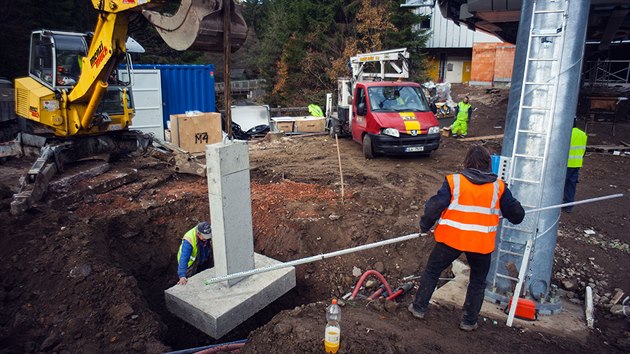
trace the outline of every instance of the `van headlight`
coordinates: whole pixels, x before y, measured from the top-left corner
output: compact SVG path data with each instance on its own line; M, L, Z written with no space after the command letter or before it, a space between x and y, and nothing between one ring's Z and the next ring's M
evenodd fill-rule
M439 134L440 130L439 126L433 126L435 127L430 127L428 131L428 134Z
M399 136L400 138L400 134L398 130L394 128L385 128L380 132L384 135L386 135L398 138Z

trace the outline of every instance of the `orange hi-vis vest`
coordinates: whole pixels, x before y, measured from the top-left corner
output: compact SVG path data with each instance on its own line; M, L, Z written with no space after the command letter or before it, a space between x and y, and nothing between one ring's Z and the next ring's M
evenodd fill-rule
M459 174L453 174L446 177L451 189L451 201L449 207L442 213L434 233L436 241L444 243L449 246L461 251L485 254L491 253L495 247L495 236L499 222L500 210L500 200L505 188L503 181L497 180L495 182L478 185L471 182L465 177Z

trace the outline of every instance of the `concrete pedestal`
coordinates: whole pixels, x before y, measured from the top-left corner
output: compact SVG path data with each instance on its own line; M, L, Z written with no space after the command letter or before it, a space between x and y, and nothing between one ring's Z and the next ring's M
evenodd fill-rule
M190 324L212 337L218 339L293 288L296 283L294 266L243 278L238 284L230 286L219 283L208 285L204 284L205 280L215 277L215 268L206 270L189 278L187 285L175 285L165 291L165 302L169 311ZM259 254L254 254L255 267L259 268L276 264L280 262Z
M220 143L206 146L206 157L210 212L213 238L212 239L215 270L217 277L254 269L254 255L251 202L248 148L246 142L236 141L225 144ZM238 283L242 279L234 279L226 282L230 286Z
M253 240L248 150L246 142L235 141L225 144L206 145L206 155L209 198L211 216L214 268L204 271L189 278L187 285L176 285L165 291L165 302L169 311L213 338L218 339L296 286L295 267L281 269L205 286L205 281L212 278L282 263L254 252Z

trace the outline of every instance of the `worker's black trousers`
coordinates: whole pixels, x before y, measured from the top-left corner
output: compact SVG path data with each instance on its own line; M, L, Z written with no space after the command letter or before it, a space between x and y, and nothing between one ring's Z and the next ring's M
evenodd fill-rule
M463 323L471 325L476 323L483 302L486 283L486 277L490 268L491 258L491 254L482 254L471 252L464 252L470 267L470 274L469 283L463 308ZM413 303L415 309L422 312L426 311L431 297L435 289L441 273L445 269L455 260L459 257L462 252L443 243L437 242L429 258L426 269L423 273L420 283L419 288Z
M576 185L578 182L579 176L579 172L580 168L567 168L567 173L566 173L564 190L563 203L569 203L574 202L575 198L576 190ZM574 206L572 206L562 208L564 211L571 212Z

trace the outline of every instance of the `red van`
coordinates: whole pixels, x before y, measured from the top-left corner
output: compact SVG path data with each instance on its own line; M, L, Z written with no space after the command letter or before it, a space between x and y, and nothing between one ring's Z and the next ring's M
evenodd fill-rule
M440 133L438 122L419 84L412 82L396 82L377 81L373 82L357 82L354 88L350 124L351 132L353 140L363 145L364 156L369 159L379 154L394 154L398 155L413 154L428 154L439 147Z

